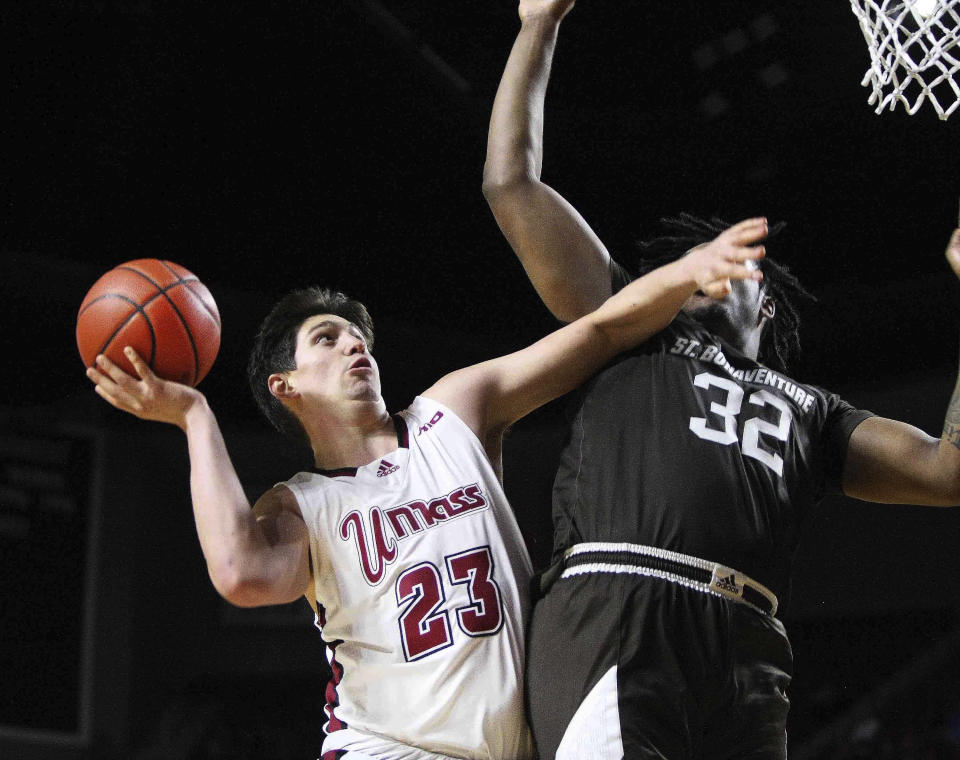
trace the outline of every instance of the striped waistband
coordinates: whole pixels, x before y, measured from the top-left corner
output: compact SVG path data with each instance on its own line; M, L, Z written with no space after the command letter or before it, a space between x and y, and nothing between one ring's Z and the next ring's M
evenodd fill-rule
M777 613L778 598L766 587L738 571L717 563L672 551L637 544L593 542L574 545L565 551L559 579L590 573L615 573L634 574L655 577L686 586L698 591L724 597L747 605L771 617Z

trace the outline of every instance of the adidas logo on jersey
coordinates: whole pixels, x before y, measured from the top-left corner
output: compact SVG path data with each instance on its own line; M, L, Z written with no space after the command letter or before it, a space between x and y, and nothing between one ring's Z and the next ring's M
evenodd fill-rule
M380 463L377 473L377 477L384 477L398 470L399 466L395 465L384 459Z

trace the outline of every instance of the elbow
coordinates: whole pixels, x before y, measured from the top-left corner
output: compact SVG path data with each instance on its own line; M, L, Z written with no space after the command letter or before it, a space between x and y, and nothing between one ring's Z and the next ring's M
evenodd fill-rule
M539 183L539 179L526 171L516 167L495 165L488 161L484 168L482 186L483 195L491 207L516 193Z
M310 576L305 556L304 563L295 570L288 566L281 567L276 564L256 558L241 560L233 558L224 558L216 564L208 564L208 574L215 589L220 596L234 606L245 608L291 603L306 594Z
M951 477L947 494L945 499L944 506L951 507L960 507L960 471Z
M208 565L208 574L215 589L222 598L233 605L239 607L254 607L263 605L265 583L260 579L244 570L241 564L227 560L216 565Z
M941 454L940 464L934 481L940 483L938 505L948 507L955 507L960 506L960 458L952 444L946 446L941 442L936 453ZM942 453L946 449L947 455L945 463Z

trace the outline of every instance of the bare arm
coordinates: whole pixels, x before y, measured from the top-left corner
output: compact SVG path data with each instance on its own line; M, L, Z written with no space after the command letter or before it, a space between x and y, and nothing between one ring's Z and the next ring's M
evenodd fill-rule
M310 578L308 533L293 496L286 488L276 488L266 494L252 510L228 454L219 426L204 396L193 388L158 378L140 357L131 351L127 354L140 378L132 377L104 357L98 357L97 366L87 372L98 394L114 406L141 418L175 424L186 433L191 466L190 483L197 532L213 586L225 599L239 606L255 606L291 602L306 592Z
M523 265L532 283L547 307L561 321L572 321L598 308L611 293L609 255L604 245L574 207L540 179L542 162L544 105L552 58L560 22L573 5L573 0L520 0L521 28L510 55L495 98L489 127L487 153L483 182L484 194L499 226Z
M761 258L765 252L763 246L752 246L767 235L766 219L751 219L730 227L709 244L634 281L606 300L599 309L556 331L523 350L447 375L425 393L451 407L488 445L488 454L497 455L489 446L497 446L502 430L534 409L571 390L590 376L616 355L639 344L669 324L688 297L698 289L715 298L723 298L730 291L730 279L761 279L760 271L746 266L744 262Z
M960 380L959 378L947 408L941 439L936 439L908 424L884 418L870 418L861 423L851 435L843 477L843 490L849 496L875 502L943 506L960 505ZM946 255L955 273L960 277L960 228L952 234Z

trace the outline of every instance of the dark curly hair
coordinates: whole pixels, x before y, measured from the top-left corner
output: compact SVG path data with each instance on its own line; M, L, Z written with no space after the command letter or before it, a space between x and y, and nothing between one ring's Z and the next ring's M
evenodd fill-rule
M330 314L342 317L357 326L371 350L374 342L373 322L365 306L338 291L314 286L292 291L277 302L260 325L247 363L247 378L258 407L277 430L298 440L310 444L300 422L269 390L267 380L272 373L290 371L296 368L295 357L297 335L302 324L316 314Z
M776 370L787 371L789 362L800 353L799 329L800 319L796 303L802 299L815 302L815 297L804 288L789 268L769 258L758 261L764 276L762 285L764 293L772 298L776 304L775 316L767 321L761 340L759 360ZM677 216L659 220L668 234L639 243L643 256L638 265L638 275L645 274L660 265L678 258L694 247L709 242L732 225L716 217L707 220L685 212ZM775 236L786 226L783 221L769 226L768 238Z

